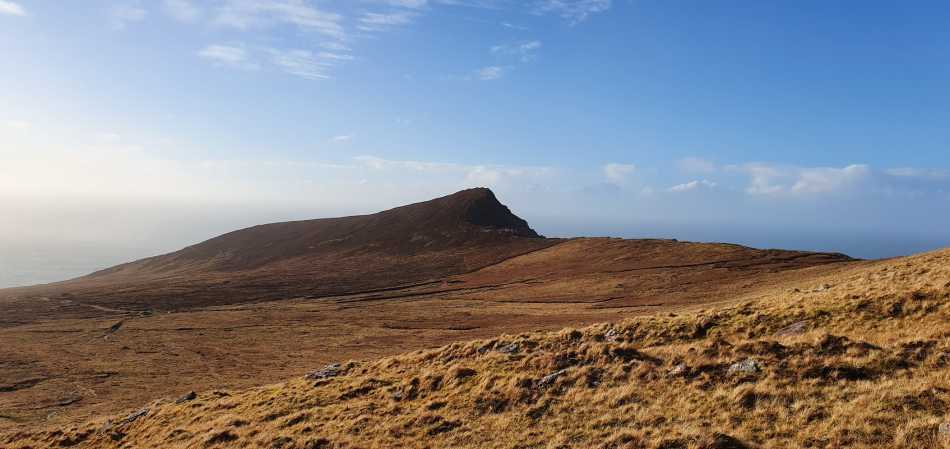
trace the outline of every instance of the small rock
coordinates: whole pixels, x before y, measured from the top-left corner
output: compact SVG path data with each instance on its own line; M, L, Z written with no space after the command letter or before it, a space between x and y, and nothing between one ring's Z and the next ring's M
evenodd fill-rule
M506 345L499 348L496 350L499 352L507 354L515 354L519 352L520 348L518 344L516 343L512 343L507 345Z
M555 372L545 376L540 380L537 384L539 388L543 388L549 386L555 382L559 378L564 375L567 371L567 369L562 369Z
M338 376L342 373L342 368L340 363L332 363L326 365L322 368L312 372L306 375L305 378L311 380L319 380Z
M120 421L117 425L124 425L132 423L138 419L147 415L150 409L146 407L129 415Z
M180 404L191 401L197 398L197 394L193 391L190 391L190 392L178 398L175 402L176 404Z
M727 372L729 375L736 374L755 374L762 371L762 365L758 361L753 358L748 358L746 360L732 364L729 368Z
M611 328L606 332L604 336L607 341L610 342L615 342L619 339L621 335L619 331L618 332L615 328Z
M950 439L950 421L946 422L942 422L938 427L938 435L945 439Z
M679 364L675 366L667 373L671 376L679 376L683 375L687 372L688 368L685 364Z
M784 336L798 335L804 333L807 329L810 322L806 320L802 320L789 325L777 331L774 335L779 337Z

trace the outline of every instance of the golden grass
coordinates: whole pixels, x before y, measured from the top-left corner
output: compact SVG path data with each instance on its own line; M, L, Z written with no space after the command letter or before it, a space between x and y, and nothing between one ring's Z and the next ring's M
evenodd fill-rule
M693 313L657 315L551 333L528 333L462 343L370 361L344 362L339 376L316 380L302 378L249 390L200 392L196 399L177 403L173 398L154 401L141 416L123 421L124 416L61 429L25 430L0 436L0 446L16 449L48 447L209 448L524 448L862 448L950 448L950 435L942 434L950 409L950 249L917 256L863 265L761 295L758 299ZM745 362L746 371L734 369L736 362Z

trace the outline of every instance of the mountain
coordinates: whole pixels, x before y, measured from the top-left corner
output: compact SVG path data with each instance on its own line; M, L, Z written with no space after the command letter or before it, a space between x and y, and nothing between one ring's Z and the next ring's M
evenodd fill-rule
M115 266L77 279L39 288L53 295L64 294L103 306L137 309L176 309L299 296L325 296L418 283L475 270L502 260L556 244L560 240L543 238L497 199L488 188L473 188L439 198L367 215L265 224L231 232L172 253Z
M78 425L14 429L0 436L0 445L14 449L49 447L106 448L220 448L235 447L296 449L389 448L596 448L600 449L905 448L938 448L950 446L947 413L950 408L950 281L950 249L899 259L841 264L832 271L812 272L749 296L695 310L661 313L553 332L517 332L376 359L338 360L330 364L313 364L309 373L276 384L246 389L189 391L183 384L175 395Z

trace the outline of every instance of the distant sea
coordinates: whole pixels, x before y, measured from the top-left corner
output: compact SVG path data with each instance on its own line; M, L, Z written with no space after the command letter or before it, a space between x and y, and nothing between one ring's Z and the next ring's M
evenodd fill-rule
M0 288L32 285L67 280L122 263L168 251L137 248L104 248L100 245L82 244L72 244L64 246L44 247L5 244L0 246Z

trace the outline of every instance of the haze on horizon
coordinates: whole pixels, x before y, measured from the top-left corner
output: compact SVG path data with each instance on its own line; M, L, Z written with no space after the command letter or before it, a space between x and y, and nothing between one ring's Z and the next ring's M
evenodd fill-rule
M592 0L386 0L338 1L272 0L43 2L0 0L0 215L0 287L65 279L124 261L171 251L230 230L266 222L367 213L485 185L538 231L549 236L603 235L734 242L761 247L839 251L858 257L888 257L950 246L950 88L950 6L942 2L888 3L883 2L687 3Z

